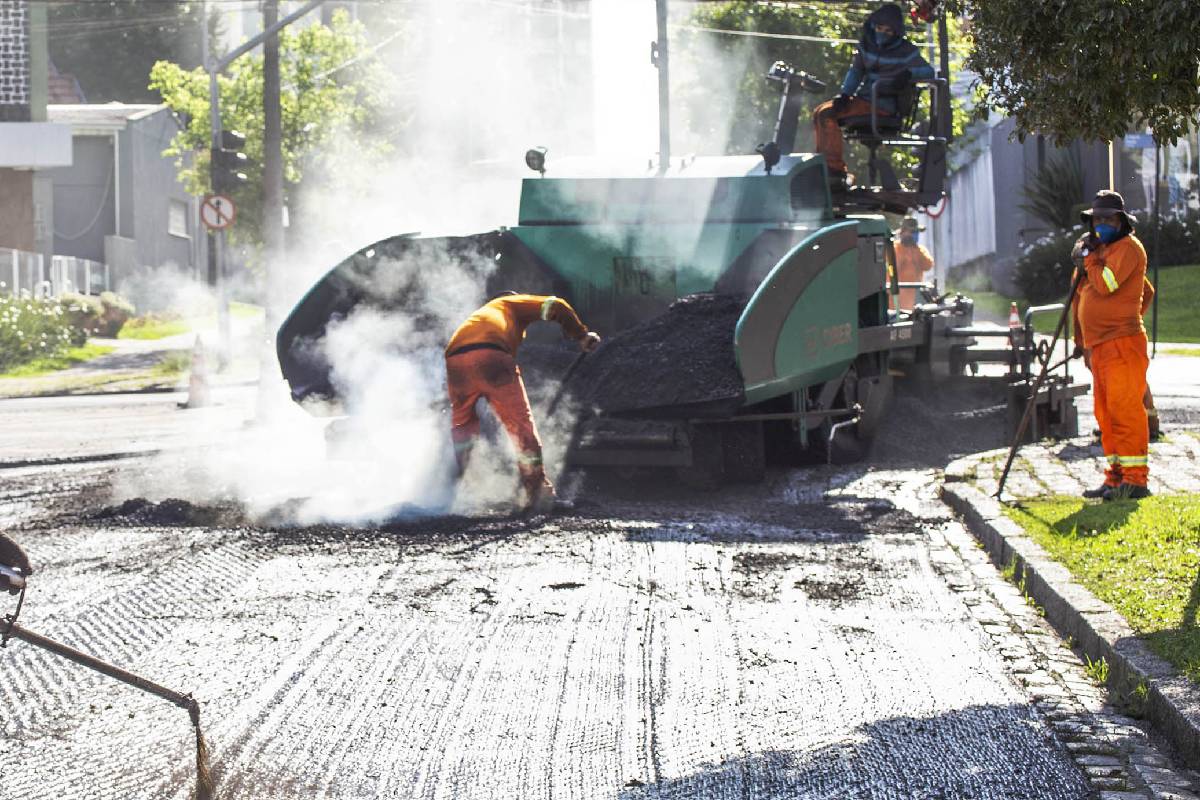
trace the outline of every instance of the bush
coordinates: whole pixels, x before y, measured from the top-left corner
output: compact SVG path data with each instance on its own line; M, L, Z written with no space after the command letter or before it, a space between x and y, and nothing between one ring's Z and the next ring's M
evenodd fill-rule
M1160 266L1168 266L1192 264L1200 260L1200 213L1192 212L1182 217L1163 217L1159 226L1151 219L1138 226L1136 234L1146 248L1152 263L1155 257L1155 234L1159 237Z
M103 309L100 319L99 335L109 338L116 338L124 324L134 315L135 311L133 304L112 292L105 291L100 296L100 301Z
M110 338L115 338L123 326L133 316L134 308L130 303L112 292L104 292L98 297L75 294L64 294L61 300L70 323L81 332L83 337L77 344L82 344L88 336L100 336Z
M1016 263L1013 277L1013 281L1020 293L1030 304L1037 305L1062 301L1069 289L1073 268L1071 253L1074 243L1085 231L1085 227L1081 224L1072 228L1056 231L1041 237L1027 247Z
M76 343L82 344L77 333L68 320L64 305L57 301L0 296L0 371L5 371L38 358L60 354Z
M1070 256L1074 242L1088 229L1081 223L1071 228L1060 230L1039 238L1033 245L1028 246L1015 265L1013 281L1024 298L1033 304L1039 304L1061 301L1069 289L1073 267ZM1152 264L1155 258L1155 234L1159 236L1160 266L1170 266L1196 263L1200 249L1200 214L1192 212L1182 217L1162 217L1160 224L1151 219L1137 226L1135 233L1146 249Z

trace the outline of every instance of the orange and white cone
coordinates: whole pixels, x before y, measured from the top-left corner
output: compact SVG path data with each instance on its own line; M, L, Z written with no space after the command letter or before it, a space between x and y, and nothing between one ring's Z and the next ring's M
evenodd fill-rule
M183 408L198 408L207 406L211 404L211 395L208 382L208 371L204 345L202 338L198 336L193 351L189 380L188 399Z

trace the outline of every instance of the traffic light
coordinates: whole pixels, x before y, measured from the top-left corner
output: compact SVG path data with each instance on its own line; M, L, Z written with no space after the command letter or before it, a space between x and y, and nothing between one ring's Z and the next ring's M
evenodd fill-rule
M235 131L221 131L219 146L211 151L211 173L212 189L214 193L225 194L232 192L247 182L248 178L244 171L250 161L242 150L246 141L245 136Z

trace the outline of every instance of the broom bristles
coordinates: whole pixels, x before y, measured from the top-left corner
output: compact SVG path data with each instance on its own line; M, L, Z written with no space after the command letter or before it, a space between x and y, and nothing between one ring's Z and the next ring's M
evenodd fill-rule
M196 743L196 769L195 800L214 800L215 794L215 786L210 766L209 749L201 729L199 717L199 705L194 703L188 710L194 727Z

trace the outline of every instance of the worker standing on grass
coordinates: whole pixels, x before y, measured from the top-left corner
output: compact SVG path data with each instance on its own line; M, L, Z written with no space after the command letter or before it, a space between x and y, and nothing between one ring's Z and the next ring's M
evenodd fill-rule
M1072 302L1075 325L1076 349L1086 356L1093 374L1094 412L1101 431L1101 443L1108 462L1104 485L1084 492L1084 496L1108 500L1139 499L1148 496L1148 422L1143 400L1147 388L1148 344L1142 317L1147 261L1145 248L1133 233L1135 219L1125 211L1124 200L1118 192L1103 190L1097 193L1091 209L1082 213L1081 218L1090 225L1090 233L1080 249L1086 276Z
M902 220L897 236L898 240L895 250L896 265L898 281L902 283L914 283L923 282L925 273L934 268L933 260L927 249L918 242L920 232L924 230L924 226L920 226L915 218L907 217ZM899 294L898 308L907 310L914 308L916 297L916 289L901 287Z
M516 449L525 510L549 511L555 500L554 486L545 475L541 446L516 357L517 351L530 324L540 320L558 322L567 338L577 341L586 353L599 346L600 337L587 329L571 306L561 298L509 292L492 300L474 312L455 332L446 348L447 385L452 407L452 435L460 476L465 471L471 451L480 433L480 421L475 407L479 399L484 398L507 431Z
M886 117L895 117L899 109L897 98L913 79L933 79L934 70L921 55L919 49L905 38L904 15L900 7L893 3L886 3L872 13L864 24L859 44L838 96L822 103L814 109L815 150L825 156L831 181L836 188L844 188L853 178L848 175L844 157L844 143L839 123L847 117L871 115L872 86L878 82L878 115Z

